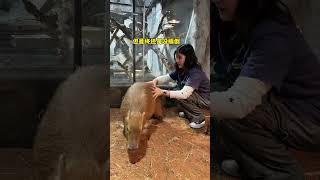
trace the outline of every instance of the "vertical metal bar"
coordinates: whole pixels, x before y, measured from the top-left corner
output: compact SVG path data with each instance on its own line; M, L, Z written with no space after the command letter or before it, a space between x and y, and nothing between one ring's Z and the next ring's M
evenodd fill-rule
M132 49L133 53L132 51L133 59L133 82L136 82L136 56L135 58L136 54L135 44L131 45L134 47ZM135 0L132 0L132 11L133 23L132 21L133 28L132 33L133 31L132 37L132 41L135 37L135 26L136 22L135 17Z
M106 37L105 46L105 53L106 73L109 73L105 75L106 81L106 87L110 93L110 70L108 70L110 67L110 25L110 5L109 0L105 0L105 39ZM111 118L109 117L110 111L109 112L110 106L110 101L104 103L106 103L106 115L107 119ZM106 128L108 133L107 136L110 137L110 133L111 134L109 130L110 128L110 123L106 123L107 125L107 127ZM107 168L106 177L109 177L110 173L110 168ZM106 151L108 152L105 154L107 157L106 159L110 159L110 151ZM107 147L110 147L110 140L111 139L107 138ZM109 160L107 166L110 167L110 162ZM107 94L108 93L104 94L107 95Z
M145 43L143 44L142 59L142 64L143 68L142 69L143 77L143 81L145 81L145 65L144 61L145 47ZM142 20L143 24L143 39L145 39L145 6L144 4L143 11L143 22Z
M73 67L75 71L77 67L82 65L82 47L81 38L82 40L81 33L82 23L81 4L81 0L75 0L73 1L74 5L74 67Z
M110 42L111 44L110 35L110 2L109 0L105 0L106 4L105 2L105 46L104 57L105 57L104 61L106 65L106 68L109 69L107 72L109 73L106 77L107 78L107 82L108 84L110 83L110 50Z

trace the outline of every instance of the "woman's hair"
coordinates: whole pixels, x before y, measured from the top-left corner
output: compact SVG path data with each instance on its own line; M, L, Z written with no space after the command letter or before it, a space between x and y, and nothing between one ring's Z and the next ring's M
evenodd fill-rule
M235 28L242 40L247 41L252 30L258 23L266 19L271 19L279 23L289 25L295 25L295 22L293 18L287 5L280 0L239 0L238 5L236 9L235 15L236 19ZM220 23L223 27L224 22L218 22L218 27ZM214 15L217 16L217 13ZM215 26L215 23L212 25Z
M184 69L180 69L177 64L176 62L175 64L175 68L179 73L186 72L192 68L197 68L202 69L200 63L199 65L198 60L195 53L193 46L189 44L183 44L179 46L178 46L174 53L174 59L176 59L176 55L179 53L184 55L185 57Z
M290 25L295 25L294 19L293 18L288 7L280 0L239 0L238 8L237 8L236 12L236 16L239 19L240 33L244 33L245 38L247 38L245 34L250 32L254 26L260 22L265 19L271 19L278 22L278 23ZM243 31L245 32L240 32Z

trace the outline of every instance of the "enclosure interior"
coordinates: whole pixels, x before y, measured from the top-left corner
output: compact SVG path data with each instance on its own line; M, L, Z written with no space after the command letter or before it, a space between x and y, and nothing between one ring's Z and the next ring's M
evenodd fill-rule
M58 85L80 65L99 64L105 64L105 59L106 55L105 48L106 39L105 32L105 1L91 0L74 1L70 0L63 1L57 0L52 1L48 0L0 0L0 113L1 117L0 122L0 179L27 179L30 168L31 152L34 137L37 131L37 127L47 105ZM74 16L83 18L76 20Z
M295 19L297 24L309 45L320 61L320 38L319 34L320 30L320 20L319 22L320 14L320 1L316 0L283 0L289 8L291 13ZM308 153L300 151L296 151L292 150L293 153L298 160L301 164L305 171L306 179L319 179L320 169L320 157L319 153ZM226 180L231 179L229 180L237 179L231 177L219 174L218 172L217 165L214 173L216 178ZM211 77L215 77L214 64L215 59L213 57L210 66ZM211 7L211 18L215 12L216 14L218 9L215 9L212 2ZM215 38L216 33L211 29L211 39ZM216 161L221 154L215 154L214 157ZM211 22L211 27L215 26L214 21L212 17ZM211 49L211 56L213 53L212 48ZM211 47L215 47L212 43ZM211 82L212 87L214 83ZM300 62L303 63L303 60ZM213 80L213 78L210 79ZM213 87L210 88L213 89Z
M119 107L123 96L128 86L135 82L142 81L149 81L158 76L169 73L174 70L174 61L173 53L178 44L134 44L132 39L137 38L155 39L158 38L179 38L181 43L189 43L191 38L190 29L194 27L193 10L193 1L183 1L179 0L158 2L149 0L144 1L140 0L133 1L131 0L123 0L119 1L111 0L110 3L110 85L113 93L111 95L111 107ZM164 88L171 88L169 86Z

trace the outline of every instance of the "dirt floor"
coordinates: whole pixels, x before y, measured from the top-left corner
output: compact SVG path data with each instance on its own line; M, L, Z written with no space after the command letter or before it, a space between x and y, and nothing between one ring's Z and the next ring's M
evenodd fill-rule
M111 109L111 138L110 151L111 157L110 166L110 179L114 180L123 179L146 180L153 179L200 179L202 180L209 179L210 173L210 137L204 134L202 130L196 131L189 128L186 122L183 118L176 117L176 113L172 108L166 115L168 116L161 122L155 123L149 127L151 133L149 141L143 141L141 150L134 154L128 154L126 147L126 140L122 133L122 122L119 117L119 109ZM31 163L32 153L32 149L0 149L0 180L32 180L31 173L32 167ZM214 180L237 180L237 179L222 175L219 175L216 170Z
M111 137L110 148L110 179L114 180L123 179L141 179L146 180L153 179L181 179L185 180L202 179L200 180L210 179L210 136L204 134L203 129L199 130L192 130L188 125L185 119L176 116L177 112L176 109L167 109L166 116L163 121L155 120L151 120L152 124L148 127L146 136L150 136L150 138L144 137L141 142L140 147L137 151L133 153L128 151L127 148L126 140L123 134L123 125L121 117L120 119L119 109L111 109L110 112L111 116L110 133Z
M31 163L32 157L32 150L30 149L0 149L0 179L3 180L32 180L32 171L31 173L32 167Z

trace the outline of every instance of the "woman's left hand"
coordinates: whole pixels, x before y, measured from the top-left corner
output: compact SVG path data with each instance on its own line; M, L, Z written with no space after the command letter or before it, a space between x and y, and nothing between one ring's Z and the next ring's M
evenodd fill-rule
M153 98L155 99L162 96L163 94L162 90L159 88L155 86L152 87Z

